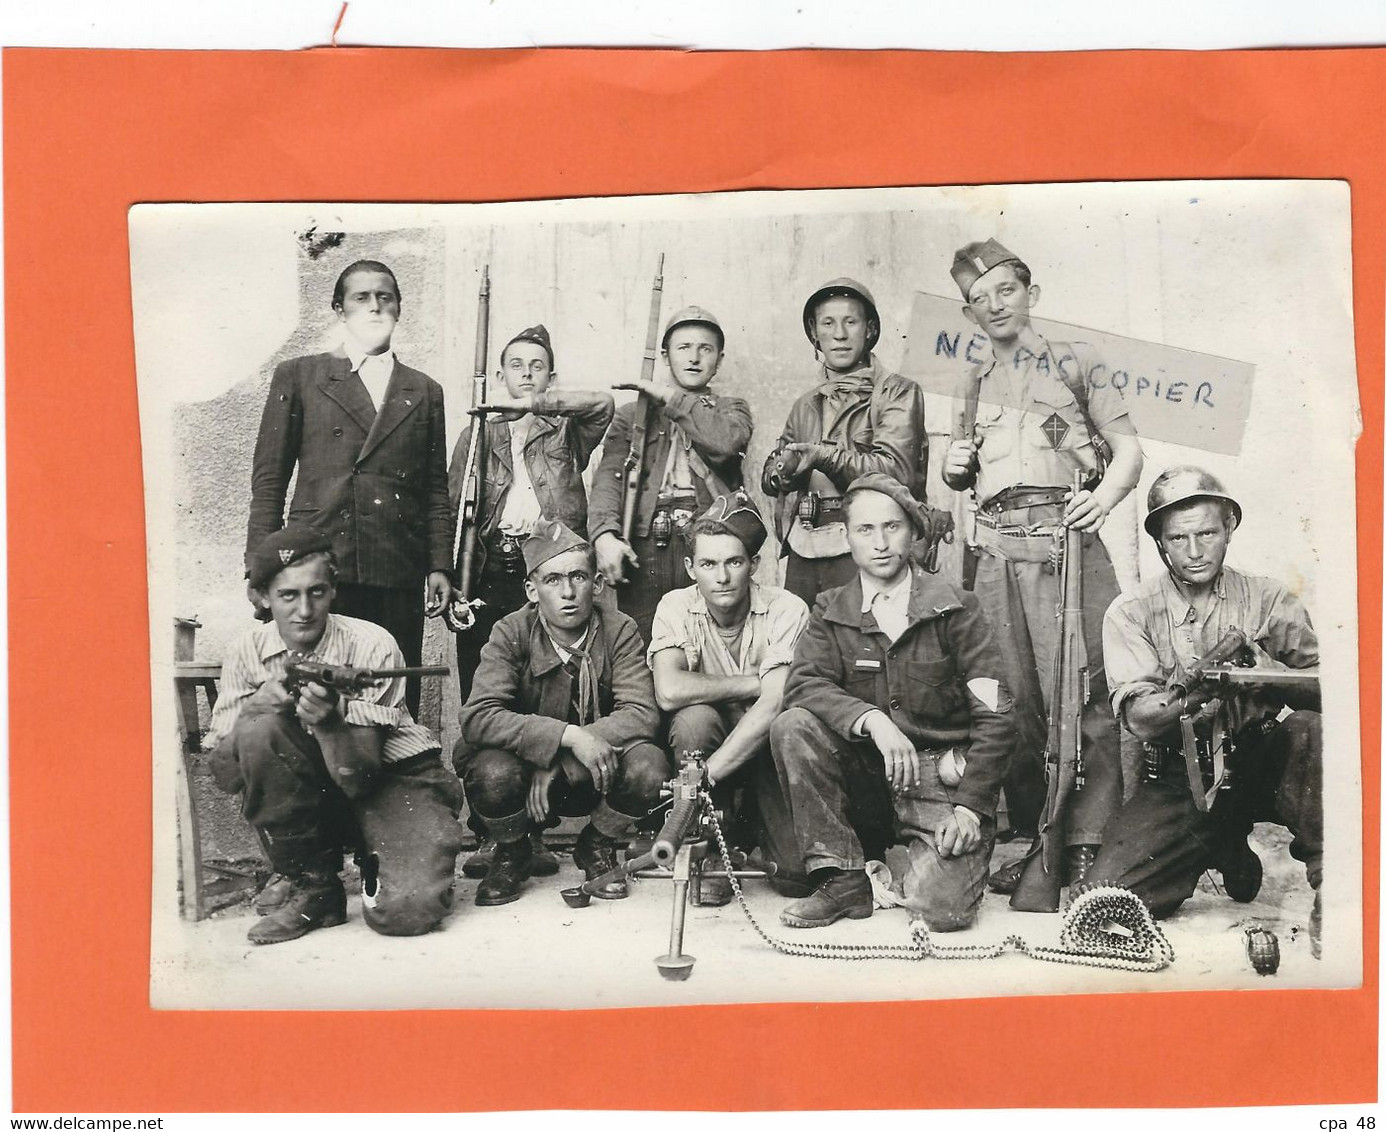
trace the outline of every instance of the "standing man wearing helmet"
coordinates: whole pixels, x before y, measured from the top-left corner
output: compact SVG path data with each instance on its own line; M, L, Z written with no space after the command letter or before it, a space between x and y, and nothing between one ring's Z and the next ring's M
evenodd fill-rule
M642 484L630 543L622 537L624 464L629 454L636 412L643 408L640 398L619 407L605 438L603 454L591 491L590 532L601 572L617 589L619 609L635 620L642 639L648 643L655 611L662 596L684 583L682 532L695 516L708 508L716 497L734 493L743 483L742 462L753 428L749 404L743 399L714 395L708 388L723 360L725 335L715 315L703 308L690 305L673 315L663 333L661 355L668 368L669 379L650 384L618 383L612 389L638 391L657 405L646 433Z
M818 383L795 401L777 445L765 464L762 488L775 502L775 519L781 554L787 556L784 586L811 606L821 592L848 583L856 572L848 543L841 497L852 480L876 471L902 482L916 500L924 500L928 441L925 429L923 393L917 384L887 370L872 353L881 333L879 311L868 288L851 279L838 277L811 293L803 309L803 326L819 360Z
M1255 821L1276 821L1292 832L1291 854L1304 862L1315 900L1310 937L1317 955L1322 861L1322 733L1317 690L1252 685L1229 689L1210 679L1185 676L1232 628L1243 632L1255 667L1285 670L1314 667L1318 662L1317 637L1303 604L1277 580L1242 573L1224 564L1229 542L1242 521L1242 509L1212 474L1195 467L1177 467L1164 472L1150 489L1145 529L1156 542L1167 570L1111 605L1103 625L1113 710L1124 726L1146 744L1146 774L1133 796L1110 820L1089 882L1126 885L1143 898L1157 918L1168 916L1192 894L1201 872L1210 867L1221 871L1228 896L1244 903L1256 898L1263 866L1246 839ZM1231 743L1229 772L1220 784L1211 780L1226 751L1215 741L1208 768L1185 759L1180 717L1190 718L1200 745L1219 727Z
M1090 379L1100 362L1086 344L1050 343L1031 326L1030 310L1040 297L1027 266L993 238L959 249L950 271L966 302L964 313L989 337L993 357L967 374L942 478L954 491L974 490L977 507L975 592L997 631L1006 665L1006 679L1016 699L1019 739L1005 785L1012 829L1032 833L1041 828L1044 797L1042 762L1059 641L1059 580L1053 556L1065 527L1083 531L1084 634L1091 688L1081 727L1087 781L1068 806L1066 862L1069 883L1081 883L1094 858L1104 824L1122 798L1119 731L1107 705L1100 618L1119 592L1115 572L1098 534L1109 513L1137 484L1144 455L1118 390ZM1018 885L1023 865L1018 862L992 876L993 890L1012 893ZM1085 474L1085 488L1072 496L1075 471Z

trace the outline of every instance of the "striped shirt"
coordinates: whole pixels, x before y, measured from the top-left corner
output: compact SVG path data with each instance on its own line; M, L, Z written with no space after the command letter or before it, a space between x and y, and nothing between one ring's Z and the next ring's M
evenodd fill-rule
M314 650L307 655L290 653L273 622L254 627L233 642L223 662L220 690L203 748L210 751L231 733L245 703L267 680L283 680L289 660L308 660L336 666L371 668L393 668L405 666L399 647L386 629L364 620L331 614L323 636ZM382 759L385 763L398 762L429 751L440 751L440 746L428 729L414 721L404 701L406 683L402 677L366 689L358 696L342 699L342 713L349 726L386 728Z

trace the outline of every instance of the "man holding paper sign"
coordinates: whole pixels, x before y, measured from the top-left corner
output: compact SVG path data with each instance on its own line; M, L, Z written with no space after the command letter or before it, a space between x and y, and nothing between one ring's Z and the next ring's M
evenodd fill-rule
M1109 382L1099 385L1089 377L1100 361L1085 344L1050 343L1031 326L1031 310L1040 294L1026 264L992 238L958 250L950 271L966 303L965 316L988 335L993 356L966 375L942 478L953 490L976 492L975 591L998 633L1008 682L1017 700L1020 740L1005 785L1013 830L1037 830L1044 796L1040 760L1052 694L1059 625L1056 616L1060 596L1053 555L1065 528L1083 531L1084 627L1090 690L1081 725L1086 781L1069 806L1066 835L1068 883L1081 883L1094 857L1104 823L1122 799L1118 730L1108 706L1101 643L1101 618L1119 590L1110 558L1097 536L1109 512L1136 486L1143 461L1142 449L1119 392ZM996 891L1014 891L1021 868L1007 867L991 879ZM1071 495L1075 471L1084 474L1086 489Z

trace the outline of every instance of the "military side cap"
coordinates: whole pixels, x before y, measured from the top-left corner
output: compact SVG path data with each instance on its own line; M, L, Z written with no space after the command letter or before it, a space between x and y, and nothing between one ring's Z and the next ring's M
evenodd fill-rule
M527 574L532 574L537 567L550 559L575 548L589 549L590 543L558 520L538 523L532 534L521 546Z
M833 298L855 298L865 306L868 319L875 324L875 330L868 334L867 349L873 349L880 336L880 316L873 296L866 286L848 277L840 277L829 281L810 295L803 308L803 322L806 334L811 342L817 345L816 337L813 331L813 323L818 305L824 301Z
M848 486L843 496L844 510L848 500L855 494L868 491L875 492L888 496L898 504L908 517L917 539L927 537L928 526L921 506L906 487L895 478L880 472L871 472L854 479Z
M519 342L526 342L539 345L544 349L548 357L551 370L555 367L554 352L551 343L549 333L544 325L539 324L533 327L527 328L518 333L507 343L507 347L512 344Z
M950 272L961 291L964 300L968 299L971 288L981 276L996 267L1009 263L1023 263L1020 259L992 237L985 241L970 243L957 251Z
M753 556L758 553L768 535L763 519L750 498L743 490L734 493L719 495L700 518L719 522L742 542L748 554Z
M719 321L712 313L696 305L691 305L680 310L671 317L665 328L661 342L661 348L667 349L668 340L673 330L680 326L696 324L709 326L717 333L719 349L725 346L725 336Z
M328 537L309 527L294 524L271 533L257 546L248 559L248 579L253 589L263 590L279 572L310 555L331 550L333 545Z

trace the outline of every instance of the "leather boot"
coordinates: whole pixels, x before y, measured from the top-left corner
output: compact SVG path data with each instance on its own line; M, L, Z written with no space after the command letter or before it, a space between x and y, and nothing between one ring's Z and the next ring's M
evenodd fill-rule
M257 915L264 916L280 908L288 899L292 890L292 879L284 874L276 872L272 874L251 902Z
M270 944L284 942L298 938L315 929L341 925L346 921L346 902L345 891L339 876L335 873L316 871L301 874L290 879L291 888L287 898L276 910L263 917L249 929L248 938L254 944Z
M1222 876L1224 889L1229 897L1237 902L1248 903L1254 900L1259 893L1263 877L1263 866L1258 856L1244 838L1239 837L1223 854L1217 866Z
M729 904L733 898L732 886L720 852L709 855L702 861L695 905L703 907L720 907Z
M1009 895L1015 892L1019 884L1025 865L1026 858L1023 857L999 868L988 876L986 883L987 887L993 892L1003 895Z
M812 878L818 883L815 891L807 897L792 903L782 910L780 918L785 925L798 928L815 928L829 925L842 918L855 919L869 918L873 911L872 889L865 870L844 871L835 867L815 871Z
M616 850L618 842L602 834L589 823L580 833L575 844L573 856L575 864L584 871L585 879L591 881L617 867ZM629 893L627 880L623 877L605 883L591 894L600 899L611 900L626 898Z
M479 840L478 848L465 861L462 867L463 876L471 879L481 879L485 877L489 869L496 847L496 842L488 837L484 837Z
M1072 887L1083 885L1095 861L1100 846L1085 844L1067 846L1065 857L1067 884Z
M559 862L555 856L544 843L542 830L533 830L529 836L532 852L531 875L535 877L551 877L557 875L559 868Z
M523 837L515 841L497 843L489 868L476 893L475 902L477 906L495 906L509 903L518 900L523 883L532 873L533 855L529 837Z

